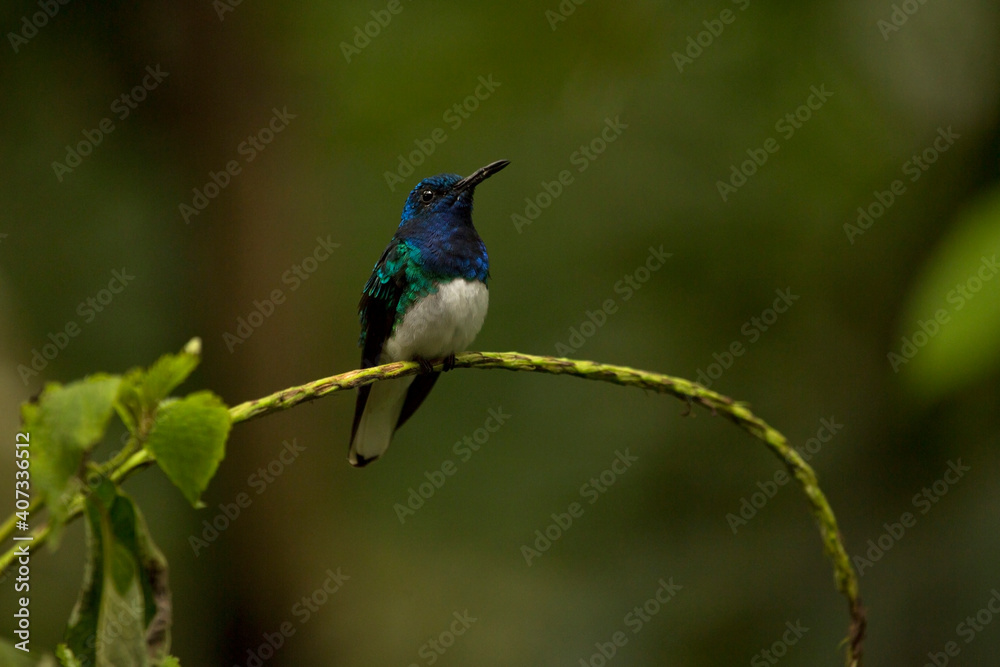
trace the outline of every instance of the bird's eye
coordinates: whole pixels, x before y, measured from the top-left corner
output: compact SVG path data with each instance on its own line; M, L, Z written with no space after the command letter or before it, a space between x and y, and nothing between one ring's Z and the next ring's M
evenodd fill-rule
M429 190L425 190L420 194L420 199L422 203L428 203L432 200L434 195L433 191Z

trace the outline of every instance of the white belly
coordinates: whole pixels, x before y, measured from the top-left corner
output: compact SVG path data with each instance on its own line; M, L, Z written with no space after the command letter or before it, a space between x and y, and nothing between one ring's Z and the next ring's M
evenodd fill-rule
M419 300L411 307L383 347L383 361L412 360L416 355L426 359L433 359L464 351L472 343L482 326L488 307L488 289L482 282L456 279L440 286L436 292Z

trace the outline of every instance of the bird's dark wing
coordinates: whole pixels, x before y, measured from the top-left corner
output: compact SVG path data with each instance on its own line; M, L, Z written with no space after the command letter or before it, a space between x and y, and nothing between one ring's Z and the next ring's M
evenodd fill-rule
M429 393L441 373L438 372L417 375L409 388L398 420L395 429L400 428L419 407Z
M361 326L361 335L358 344L363 347L362 358L362 367L367 368L379 364L382 347L391 334L395 319L399 302L406 288L406 268L410 253L408 244L394 240L382 254L364 288L359 307Z
M362 348L361 368L368 368L379 364L383 345L391 335L396 317L397 307L406 287L405 280L406 265L409 253L409 246L394 239L382 254L364 288L359 307L361 330L359 344ZM351 437L353 441L370 393L371 385L367 385L359 389Z

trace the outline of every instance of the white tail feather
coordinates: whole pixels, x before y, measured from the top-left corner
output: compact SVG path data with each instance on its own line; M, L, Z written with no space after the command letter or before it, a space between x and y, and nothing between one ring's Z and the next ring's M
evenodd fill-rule
M349 461L354 466L362 465L380 457L388 448L406 397L407 392L414 378L407 377L398 379L378 382L373 384L354 438L350 446Z

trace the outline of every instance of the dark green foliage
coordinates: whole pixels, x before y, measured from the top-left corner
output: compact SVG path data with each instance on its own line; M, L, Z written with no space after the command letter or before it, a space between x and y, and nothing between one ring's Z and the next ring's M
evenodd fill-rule
M224 446L231 426L229 412L220 399L209 391L195 393L177 401L167 402L162 406L146 443L146 447L156 458L161 468L195 507L201 506L199 497L213 476L224 454Z
M32 476L50 510L55 528L65 520L72 484L85 456L102 438L112 412L113 403L121 381L117 376L96 375L64 386L54 383L48 384L36 403L27 403L22 406L22 415L26 430L31 432L37 445L33 447Z
M70 619L65 637L66 645L74 657L88 664L107 665L141 665L160 664L168 651L171 604L166 561L150 537L141 514L130 498L106 479L86 500L86 517L88 558L83 587Z
M21 406L25 427L32 435L32 477L50 514L50 530L54 532L70 515L81 513L86 517L88 556L82 588L65 633L65 643L57 647L56 656L63 666L179 665L176 659L168 656L172 608L166 559L156 546L139 509L118 485L119 473L134 457L156 460L167 475L195 506L221 461L231 423L228 408L212 392L200 391L182 398L169 398L169 394L189 376L199 362L200 342L194 338L180 354L163 356L148 369L132 369L122 376L96 375L63 386L51 382L37 400ZM112 412L116 412L130 433L129 441L110 461L99 465L88 461L88 454L103 440ZM0 646L3 664L55 665L50 655L39 663L16 656L7 662L8 652L19 652L5 644Z

